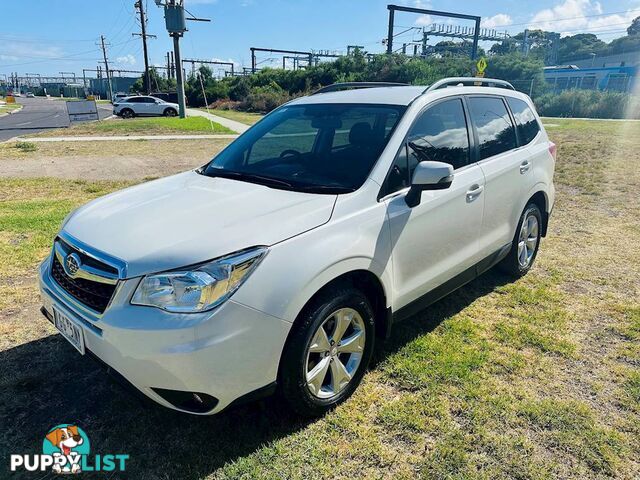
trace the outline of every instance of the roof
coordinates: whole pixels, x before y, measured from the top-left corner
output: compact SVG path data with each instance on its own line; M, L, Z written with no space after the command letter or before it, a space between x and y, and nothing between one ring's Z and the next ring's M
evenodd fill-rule
M408 105L425 91L426 86L396 86L392 87L385 87L367 88L346 90L322 93L300 98L293 101L288 105L336 103L348 103L369 104Z

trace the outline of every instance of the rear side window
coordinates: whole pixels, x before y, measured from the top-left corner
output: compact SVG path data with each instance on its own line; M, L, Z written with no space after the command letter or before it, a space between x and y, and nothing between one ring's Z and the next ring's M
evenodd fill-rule
M471 117L478 133L480 160L491 157L510 150L517 147L515 131L506 107L502 99L497 97L470 97L469 101Z
M541 129L533 112L527 103L519 99L507 97L507 102L514 116L520 142L523 145L529 144L536 136Z

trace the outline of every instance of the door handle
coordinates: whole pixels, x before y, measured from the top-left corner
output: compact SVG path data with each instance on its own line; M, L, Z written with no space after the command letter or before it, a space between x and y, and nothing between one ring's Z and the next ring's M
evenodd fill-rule
M525 174L530 168L530 162L527 160L526 160L520 164L520 172L521 174Z
M483 192L484 188L483 186L476 184L475 184L466 192L466 196L467 202L471 202L473 201Z

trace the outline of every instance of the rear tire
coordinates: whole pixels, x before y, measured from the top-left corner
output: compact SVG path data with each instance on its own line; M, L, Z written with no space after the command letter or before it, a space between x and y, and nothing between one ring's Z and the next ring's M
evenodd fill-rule
M509 253L498 265L499 269L506 273L515 277L520 277L525 275L531 268L536 258L540 243L542 228L542 215L538 206L533 203L529 203L525 208L520 218Z
M322 415L349 397L357 388L370 362L374 347L375 331L375 323L374 312L368 299L363 293L349 285L343 285L328 289L313 300L303 311L294 324L282 356L279 375L281 394L294 411L301 415L310 417Z
M128 118L132 118L136 115L135 114L132 109L126 108L120 112L121 117L126 119Z

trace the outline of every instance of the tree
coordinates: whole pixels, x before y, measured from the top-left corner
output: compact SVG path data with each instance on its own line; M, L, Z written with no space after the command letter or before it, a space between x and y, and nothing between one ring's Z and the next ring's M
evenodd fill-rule
M150 83L152 92L167 92L176 90L176 82L172 79L167 79L161 76L154 67L150 67L149 71ZM142 74L130 88L130 92L134 93L137 92L144 92L144 74Z
M640 15L633 20L631 24L627 29L627 33L629 36L633 36L640 35Z
M492 55L505 55L517 52L519 49L517 42L514 38L510 37L498 43L493 44L488 52Z
M607 44L601 40L594 34L578 34L576 35L564 37L560 39L558 54L558 61L561 63L570 60L588 58L593 54L600 55L606 50Z

